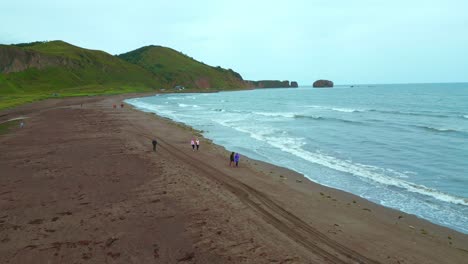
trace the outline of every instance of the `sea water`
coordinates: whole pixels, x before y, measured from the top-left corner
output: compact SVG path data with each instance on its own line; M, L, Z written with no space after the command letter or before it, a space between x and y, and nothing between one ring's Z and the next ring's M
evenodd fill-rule
M468 234L468 84L410 84L404 85L372 85L346 86L324 89L306 87L283 89L264 89L229 92L186 94L170 94L126 100L142 111L152 112L189 125L203 131L204 136L232 151L257 159L295 170L315 182L352 193L382 205L400 210Z

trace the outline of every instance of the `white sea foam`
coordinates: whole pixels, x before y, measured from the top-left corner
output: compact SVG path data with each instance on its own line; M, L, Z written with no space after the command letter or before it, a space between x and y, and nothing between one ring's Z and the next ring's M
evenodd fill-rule
M136 99L129 99L131 100L126 100L126 102L132 105L136 108L142 111L147 112L156 113L163 116L173 119L177 121L181 121L179 119L173 110L165 109L165 106L162 106L154 104L142 102Z
M184 108L191 106L186 104L181 103L179 103L178 106Z
M324 110L328 110L340 112L350 113L357 112L362 112L366 110L360 109L346 108L338 107L324 106L314 105L311 105L307 106L302 106L306 108L311 108Z
M254 128L229 126L240 132L248 133L253 138L265 142L274 147L307 161L317 164L339 171L370 180L377 183L388 186L392 186L404 189L411 192L429 196L441 201L468 206L468 199L454 196L420 185L403 180L401 178L408 178L405 174L392 170L385 169L363 164L356 163L351 161L339 159L319 152L311 152L303 149L305 142L303 138L299 138L279 136L273 135L275 130L269 130Z
M295 113L291 113L275 112L252 112L253 114L265 116L270 117L278 117L293 118L295 117Z
M330 108L330 110L341 112L351 113L356 112L360 112L361 110L346 108Z
M454 129L452 128L441 127L423 126L415 126L421 128L428 131L437 132L443 132L460 133L467 133L466 131Z

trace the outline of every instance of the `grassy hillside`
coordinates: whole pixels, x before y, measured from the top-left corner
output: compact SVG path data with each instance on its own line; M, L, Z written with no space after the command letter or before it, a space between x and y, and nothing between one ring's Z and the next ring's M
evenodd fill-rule
M113 56L103 51L84 49L62 41L51 41L49 42L38 42L10 45L0 45L0 110L9 107L46 98L55 97L142 92L165 88L170 92L174 86L180 85L188 89L204 90L214 88L218 90L246 88L247 84L238 73L218 67L211 67L169 48L154 46L143 47L134 51L117 56Z
M192 90L194 88L203 89L215 88L220 90L227 89L237 89L246 87L246 84L240 75L231 69L227 70L220 67L213 67L202 63L181 53L169 48L158 46L148 46L123 54L119 55L120 58L127 61L138 65L148 70L154 74L163 78L163 81L175 86L180 85Z
M40 99L56 96L72 96L119 93L146 91L156 88L163 83L158 77L136 65L127 62L101 51L89 50L77 47L61 41L53 41L18 45L0 45L0 109Z

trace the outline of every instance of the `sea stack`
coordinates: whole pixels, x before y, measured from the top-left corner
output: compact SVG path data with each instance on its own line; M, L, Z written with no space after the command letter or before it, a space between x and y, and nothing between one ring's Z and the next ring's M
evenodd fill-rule
M297 88L298 87L298 83L295 81L291 81L290 87Z
M314 88L330 88L334 86L332 85L334 85L332 81L326 80L318 80L314 82L313 85Z

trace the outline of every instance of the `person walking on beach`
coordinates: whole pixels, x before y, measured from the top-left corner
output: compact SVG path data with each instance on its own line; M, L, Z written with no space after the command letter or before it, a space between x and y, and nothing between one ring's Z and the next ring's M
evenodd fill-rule
M20 128L23 128L24 127L24 123L23 120L20 124Z
M234 156L234 158L235 166L238 167L238 162L239 164L240 157L239 153L236 153Z
M196 150L198 151L199 150L200 142L198 138L197 138L195 142L196 144Z
M156 151L157 141L155 138L152 140L153 149L154 153Z
M195 151L195 141L192 137L191 142L192 150Z
M233 151L230 156L230 161L229 166L232 167L232 163L234 162L234 157L235 153Z

